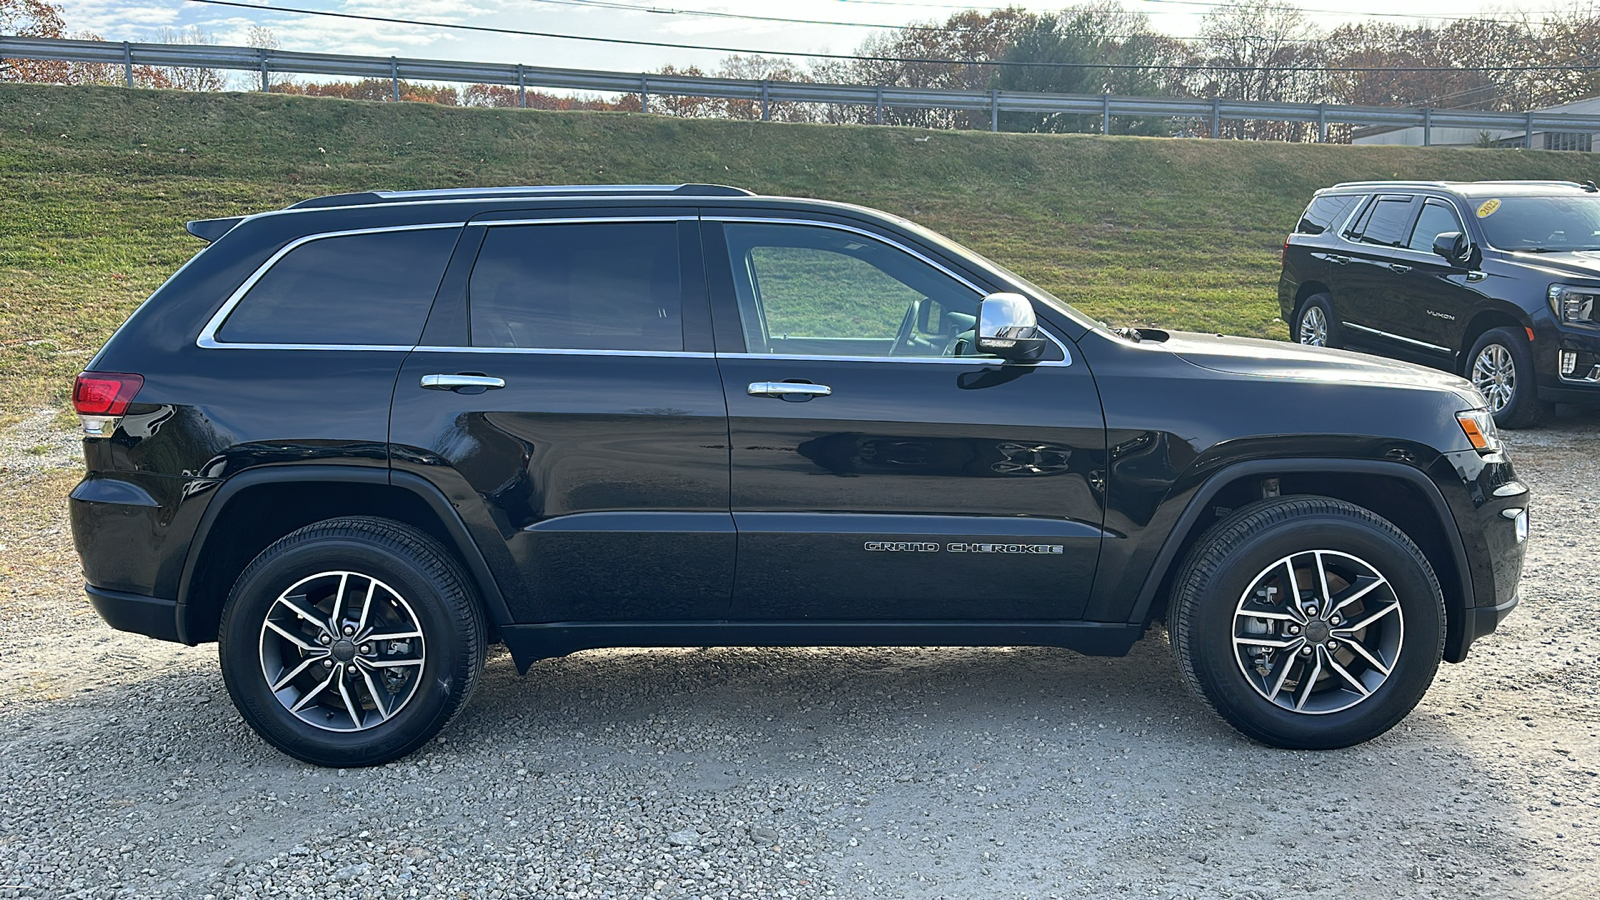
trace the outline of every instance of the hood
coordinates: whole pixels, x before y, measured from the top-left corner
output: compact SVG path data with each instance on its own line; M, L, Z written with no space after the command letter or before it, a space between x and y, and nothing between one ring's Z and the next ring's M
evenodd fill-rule
M1224 374L1279 379L1348 384L1364 384L1416 389L1449 391L1461 397L1468 408L1486 406L1484 399L1467 380L1447 372L1403 362L1353 352L1305 346L1286 342L1186 332L1171 332L1163 347L1191 365Z
M1541 253L1521 252L1503 252L1504 259L1529 268L1542 270L1550 273L1553 278L1570 277L1575 276L1592 280L1600 280L1600 251L1583 250Z

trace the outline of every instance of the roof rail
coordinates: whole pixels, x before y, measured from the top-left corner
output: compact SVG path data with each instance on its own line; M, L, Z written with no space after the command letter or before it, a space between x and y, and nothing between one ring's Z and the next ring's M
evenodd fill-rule
M331 195L304 200L291 205L288 209L309 209L378 204L383 203L440 200L483 200L577 196L609 196L656 195L722 197L741 196L754 196L753 192L732 186L709 184L680 184L676 185L587 185L487 187L397 191L373 191Z
M1471 182L1447 181L1388 180L1386 181L1360 181L1337 183L1332 188L1382 188L1413 187L1450 188L1480 186L1541 186L1582 187L1577 182L1556 180L1490 180Z

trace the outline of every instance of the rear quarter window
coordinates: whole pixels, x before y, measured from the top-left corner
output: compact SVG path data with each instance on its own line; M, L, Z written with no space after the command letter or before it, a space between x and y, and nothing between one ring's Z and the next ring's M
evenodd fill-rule
M226 343L321 345L368 345L411 346L417 342L459 232L459 226L391 231L317 238L295 247L277 261L253 283L216 333L217 340Z
M1321 196L1314 199L1305 211L1296 226L1295 232L1300 234L1315 235L1324 233L1345 219L1361 196L1354 194Z

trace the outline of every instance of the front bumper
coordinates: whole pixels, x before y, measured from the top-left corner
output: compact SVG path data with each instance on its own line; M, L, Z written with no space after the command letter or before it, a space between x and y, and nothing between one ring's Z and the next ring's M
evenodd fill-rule
M1517 479L1510 463L1503 453L1483 455L1471 450L1444 454L1443 460L1453 469L1459 487L1444 492L1457 526L1472 591L1464 600L1462 615L1451 615L1448 628L1445 658L1454 663L1464 659L1472 642L1492 632L1518 604L1520 582L1526 549L1526 531L1519 531L1517 514L1528 515L1532 497L1526 486Z
M1600 332L1563 327L1545 321L1536 329L1535 352L1535 370L1538 376L1539 397L1542 401L1581 404L1600 404ZM1562 375L1564 361L1569 371Z

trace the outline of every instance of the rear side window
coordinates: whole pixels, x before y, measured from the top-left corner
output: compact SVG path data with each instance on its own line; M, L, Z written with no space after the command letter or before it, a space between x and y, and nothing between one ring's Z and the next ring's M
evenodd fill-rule
M484 347L600 350L683 351L681 318L682 280L676 224L672 222L587 223L490 226L468 284L472 345Z
M217 333L217 340L228 343L412 346L417 342L460 229L454 227L382 232L319 238L296 247L271 266L244 295Z
M1363 214L1349 236L1362 242L1386 246L1404 246L1412 223L1414 197L1380 197Z
M1322 196L1314 199L1305 211L1295 229L1296 233L1312 235L1322 234L1345 219L1361 196L1353 194Z

